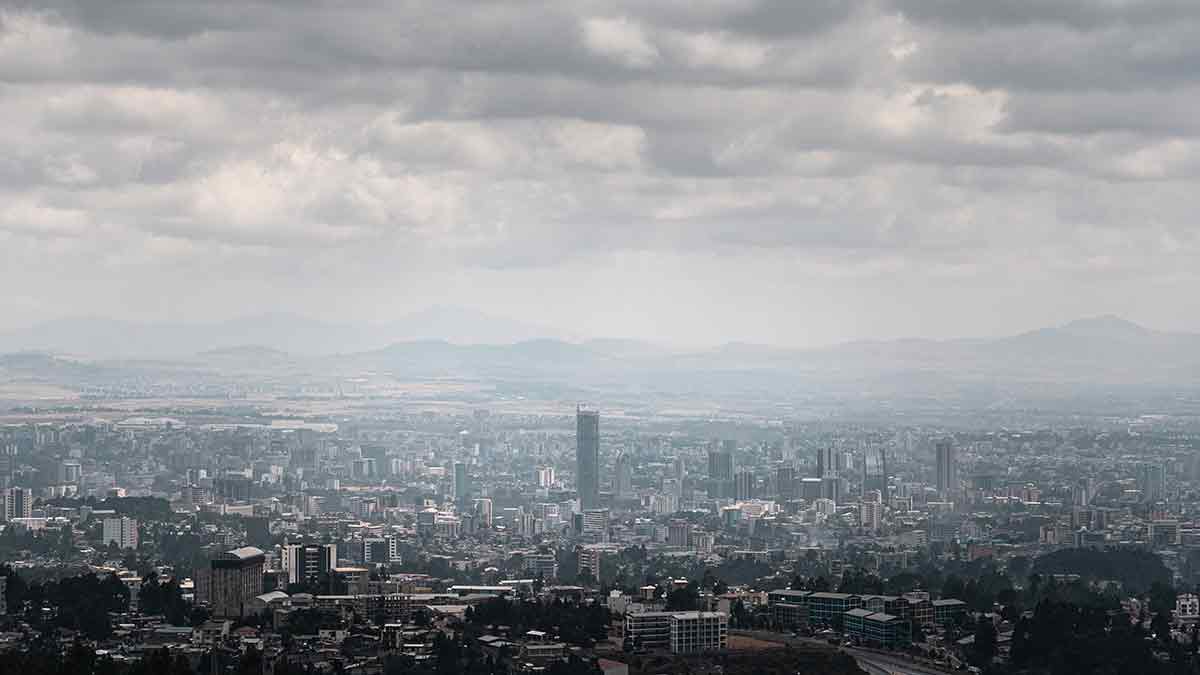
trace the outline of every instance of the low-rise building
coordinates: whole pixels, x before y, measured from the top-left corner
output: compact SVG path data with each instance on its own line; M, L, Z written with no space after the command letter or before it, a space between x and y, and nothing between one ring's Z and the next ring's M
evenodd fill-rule
M671 619L674 613L668 612L646 611L628 611L625 616L625 624L624 637L629 643L631 648L639 650L668 649L671 643Z
M875 612L862 608L856 608L845 613L843 618L844 634L849 637L859 640L868 645L873 646L890 648L896 646L904 639L903 620L899 617L882 612Z
M671 614L669 640L671 652L675 654L692 654L726 649L728 634L728 615L722 612L687 612Z

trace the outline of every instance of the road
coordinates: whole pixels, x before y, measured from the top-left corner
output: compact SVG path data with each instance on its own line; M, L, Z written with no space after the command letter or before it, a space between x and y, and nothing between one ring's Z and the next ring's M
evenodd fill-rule
M767 631L754 631L738 630L730 632L762 640L782 643L794 646L821 647L828 649L839 649L855 658L859 665L871 675L947 675L956 672L923 663L917 663L905 656L848 647L836 648L822 640L813 638L795 637L787 634Z
M844 652L853 656L861 667L871 675L946 675L952 671L938 669L901 658L895 658L877 653L848 648Z

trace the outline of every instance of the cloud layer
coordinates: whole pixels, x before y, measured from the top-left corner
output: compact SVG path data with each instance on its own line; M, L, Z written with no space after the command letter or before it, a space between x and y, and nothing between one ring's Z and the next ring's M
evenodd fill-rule
M1164 327L1200 329L1196 308L1200 152L1200 5L1182 0L997 0L979 4L932 0L666 0L654 3L520 0L389 3L48 0L0 3L0 280L13 290L0 304L8 325L67 314L104 313L127 317L218 318L270 307L363 321L431 303L472 304L544 322L568 324L563 334L630 334L679 341L742 339L802 343L887 334L970 334L1003 332L1089 313L1117 312Z

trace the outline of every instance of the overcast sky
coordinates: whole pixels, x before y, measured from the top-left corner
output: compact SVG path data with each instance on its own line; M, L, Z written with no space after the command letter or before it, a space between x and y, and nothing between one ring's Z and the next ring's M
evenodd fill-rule
M151 320L210 320L270 310L378 321L432 304L461 305L561 328L564 334L644 337L686 344L740 339L803 346L857 338L1003 334L1108 312L1161 328L1200 330L1200 3L1193 0L736 0L307 2L0 1L0 330L82 313Z

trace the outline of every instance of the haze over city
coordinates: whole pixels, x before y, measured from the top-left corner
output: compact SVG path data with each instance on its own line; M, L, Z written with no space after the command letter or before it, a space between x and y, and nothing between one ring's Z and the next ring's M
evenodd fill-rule
M1200 1L1172 0L0 0L0 675L1200 675L1200 123Z

